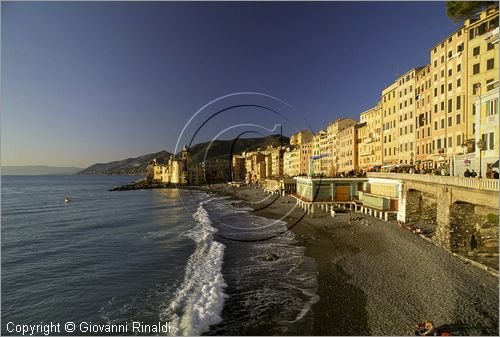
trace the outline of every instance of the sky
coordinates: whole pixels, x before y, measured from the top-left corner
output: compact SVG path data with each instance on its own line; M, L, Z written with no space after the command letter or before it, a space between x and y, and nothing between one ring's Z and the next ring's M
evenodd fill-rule
M1 2L1 165L41 165L85 167L97 162L107 162L164 150L173 152L182 145L215 139L227 139L248 131L247 136L272 133L272 125L282 124L285 136L307 127L316 132L337 118L349 117L359 119L359 113L375 105L383 89L406 71L429 63L429 50L461 26L446 16L445 2L215 2L211 3L193 2ZM255 92L260 94L230 95L238 92Z

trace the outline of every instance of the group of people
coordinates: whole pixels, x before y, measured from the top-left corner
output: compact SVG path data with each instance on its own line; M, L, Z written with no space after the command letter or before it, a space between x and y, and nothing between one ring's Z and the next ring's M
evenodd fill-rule
M494 171L490 169L486 171L486 178L493 179L499 179L499 173L498 171ZM476 173L473 168L472 171L468 171L470 170L467 168L464 173L464 177L468 177L473 178L477 177L477 173Z

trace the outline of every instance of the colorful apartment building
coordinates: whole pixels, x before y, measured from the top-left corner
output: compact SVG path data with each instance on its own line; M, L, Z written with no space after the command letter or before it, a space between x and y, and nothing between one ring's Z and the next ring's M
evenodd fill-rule
M415 105L415 123L416 135L415 139L416 143L415 154L415 165L418 170L432 170L434 157L432 149L432 123L433 105L434 107L432 96L432 79L430 64L420 69L416 74Z
M358 126L357 124L352 124L345 127L338 132L337 138L339 146L338 145L337 165L338 163L337 172L342 173L347 173L351 171L358 172Z
M361 113L360 116L360 122L358 126L358 165L360 170L366 171L376 169L377 166L382 166L382 120L381 105L379 101L376 106Z
M395 82L382 91L381 103L382 109L382 115L383 131L382 135L383 139L382 149L383 147L382 158L383 165L399 164L399 159L397 151L399 147L397 138L398 132L398 112L397 114L398 98L396 97L397 87L397 82Z
M398 103L396 110L397 112L397 135L396 137L398 145L396 149L399 164L408 164L413 165L415 158L415 137L414 120L416 103L415 105L416 74L422 68L413 68L397 79L397 88L396 92Z

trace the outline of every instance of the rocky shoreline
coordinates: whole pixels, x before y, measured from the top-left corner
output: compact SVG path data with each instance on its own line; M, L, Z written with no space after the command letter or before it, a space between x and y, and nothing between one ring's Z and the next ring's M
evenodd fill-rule
M386 222L362 214L340 213L334 218L325 213L316 213L312 219L296 206L294 198L271 195L256 187L236 187L220 184L199 188L208 192L225 194L242 201L258 215L273 219L283 219L294 234L299 244L306 247L306 254L316 260L318 275L318 294L320 299L308 314L313 321L310 335L415 335L415 323L422 320L432 320L436 326L458 335L499 335L498 278L485 271L470 264L393 222Z

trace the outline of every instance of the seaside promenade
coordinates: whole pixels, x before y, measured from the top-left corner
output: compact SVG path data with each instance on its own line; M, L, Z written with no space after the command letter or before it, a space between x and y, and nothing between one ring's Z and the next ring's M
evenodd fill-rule
M287 221L299 244L306 246L306 255L313 257L317 263L319 300L307 315L312 315L313 325L305 334L320 335L414 335L414 324L425 319L434 321L435 325L461 335L498 335L498 277L456 256L439 246L412 233L395 221L385 221L360 213L340 213L334 218L325 212L316 214L312 217L304 216L305 212L297 206L295 200L290 196L269 195L261 189L251 186L235 188L220 184L216 190L242 200L253 209L261 209L255 213L265 217Z

